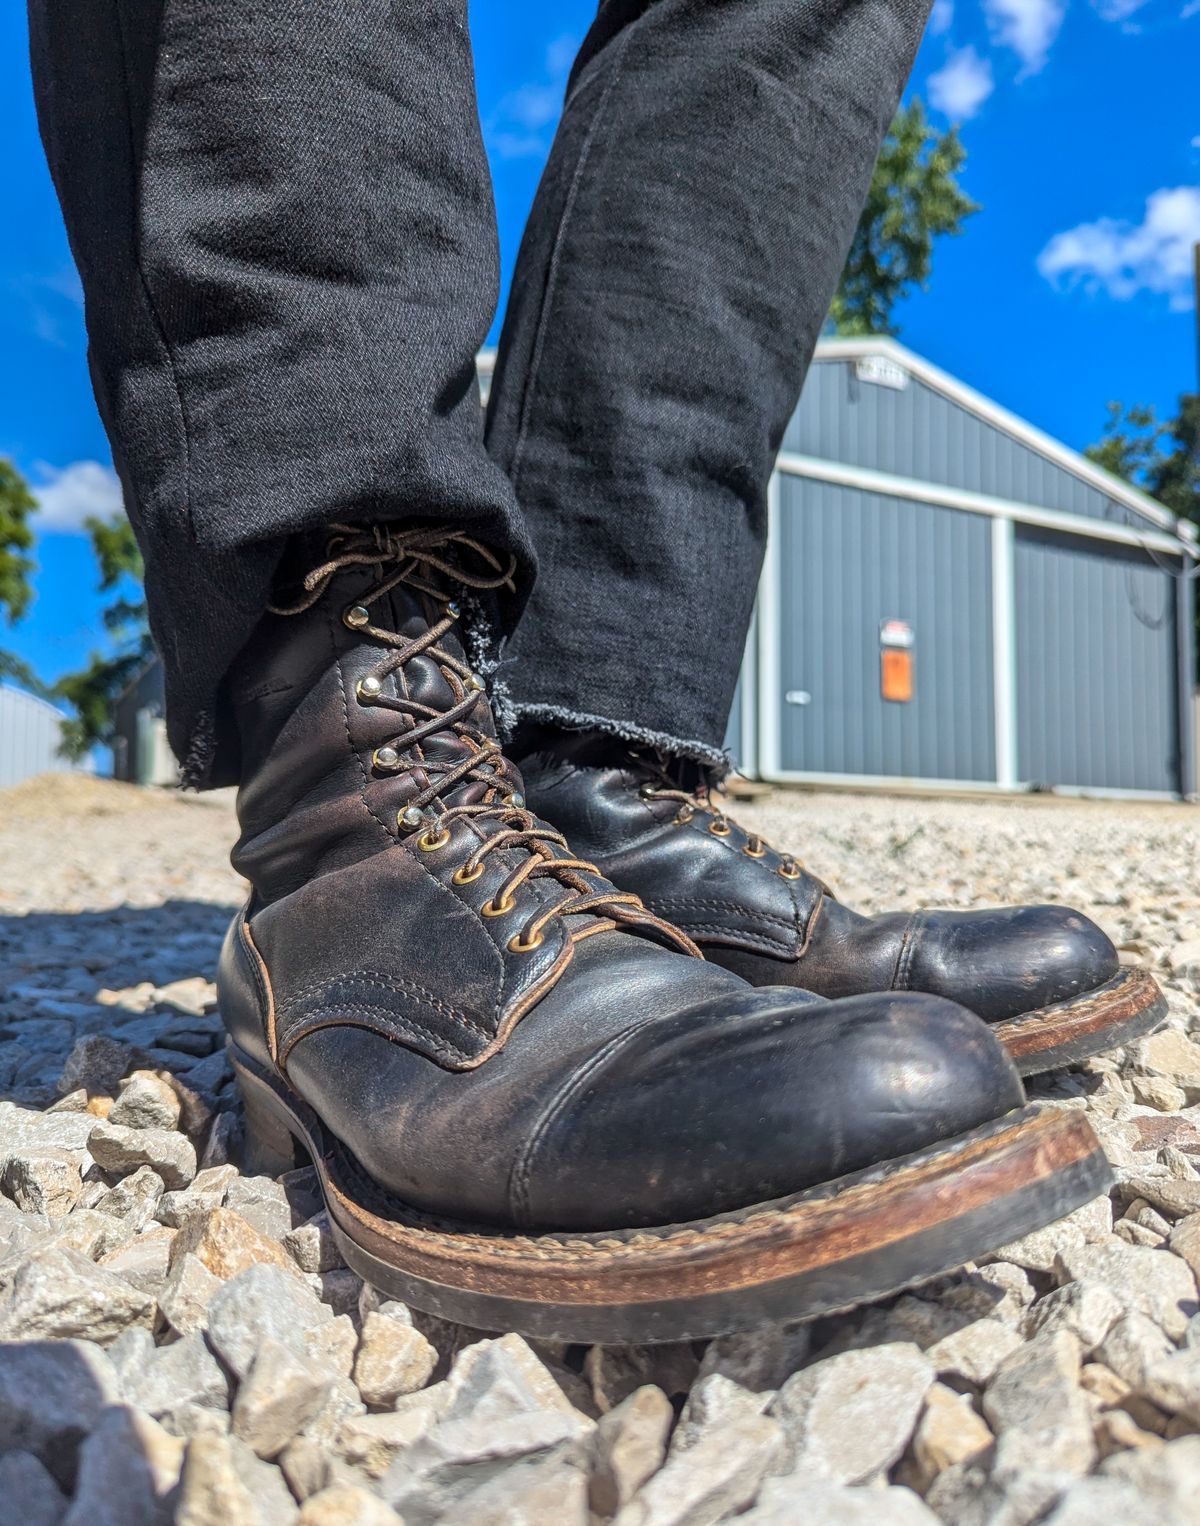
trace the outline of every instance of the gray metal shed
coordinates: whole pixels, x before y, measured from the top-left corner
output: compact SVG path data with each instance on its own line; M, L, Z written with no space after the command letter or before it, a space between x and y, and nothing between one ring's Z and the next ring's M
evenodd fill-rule
M771 780L985 790L1050 789L1174 797L1196 790L1191 731L1193 578L1197 563L1196 532L1151 500L890 339L822 340L783 444L770 490L770 537L757 614L728 739L743 771Z
M40 773L67 770L76 767L60 757L61 729L65 716L50 703L10 683L0 681L0 788L11 786Z

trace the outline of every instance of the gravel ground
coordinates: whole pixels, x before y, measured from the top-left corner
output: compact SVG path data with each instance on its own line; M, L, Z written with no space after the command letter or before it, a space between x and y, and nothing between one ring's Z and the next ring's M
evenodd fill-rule
M778 793L742 805L735 814L795 853L862 909L1049 898L1079 905L1109 930L1131 960L1153 964L1171 997L1167 1026L1125 1052L1033 1084L1035 1095L1088 1112L1118 1172L1117 1189L1055 1226L901 1298L813 1324L664 1349L536 1346L435 1321L383 1300L339 1263L307 1169L272 1181L245 1160L209 973L240 884L224 861L234 825L228 798L178 799L90 779L31 782L0 795L0 1493L12 1521L124 1526L172 1520L194 1526L469 1523L473 1526L701 1526L735 1517L751 1526L936 1523L1087 1526L1107 1516L1133 1525L1200 1522L1200 1045L1188 1036L1200 1027L1200 812L1182 807L1045 800L986 802Z

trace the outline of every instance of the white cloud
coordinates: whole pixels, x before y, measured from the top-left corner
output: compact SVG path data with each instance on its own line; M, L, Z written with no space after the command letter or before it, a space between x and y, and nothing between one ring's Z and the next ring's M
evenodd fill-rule
M1091 0L1092 5L1103 20L1118 23L1124 22L1147 4L1147 0Z
M578 49L578 42L574 37L563 35L551 42L545 52L540 78L527 81L503 96L487 120L485 134L491 151L502 160L543 156L548 152L553 129L557 122L570 69Z
M1191 139L1190 146L1194 148L1200 148L1200 133Z
M1200 187L1161 188L1147 199L1144 218L1137 224L1105 217L1056 234L1038 256L1038 270L1048 281L1105 293L1122 302L1145 292L1165 296L1172 310L1186 310L1192 306L1193 245L1200 240Z
M935 35L942 35L951 28L954 18L954 0L934 0L928 27L929 31Z
M993 35L998 43L1013 50L1023 62L1022 78L1035 73L1045 65L1050 49L1060 30L1065 12L1065 0L985 0L985 8Z
M990 62L980 57L973 47L968 46L961 49L951 51L944 66L927 80L927 87L930 101L934 108L955 120L965 120L974 116L993 91L994 81Z
M119 480L112 469L95 461L78 461L61 468L40 464L36 470L43 480L30 485L41 509L36 522L38 528L49 531L79 532L83 529L85 519L92 515L106 517L123 508L123 497Z

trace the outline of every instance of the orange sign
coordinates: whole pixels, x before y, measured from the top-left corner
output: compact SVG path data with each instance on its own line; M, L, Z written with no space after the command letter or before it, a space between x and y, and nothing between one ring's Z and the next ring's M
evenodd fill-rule
M881 652L881 692L883 700L899 702L910 702L913 696L913 655L909 650L886 649Z

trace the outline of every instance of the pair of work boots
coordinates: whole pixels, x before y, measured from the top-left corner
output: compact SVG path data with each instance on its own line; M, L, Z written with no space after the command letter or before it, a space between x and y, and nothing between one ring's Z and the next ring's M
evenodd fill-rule
M1123 1041L1158 1020L1160 997L1148 975L1119 969L1113 946L1083 916L1058 908L859 917L790 858L742 830L657 761L601 736L545 737L522 777L498 747L484 684L464 659L459 601L507 576L487 550L450 531L339 528L290 606L268 615L229 680L243 758L236 865L253 887L221 954L220 996L252 1141L263 1163L289 1164L297 1145L313 1159L346 1262L394 1297L469 1325L574 1341L651 1341L698 1337L843 1306L947 1269L1049 1221L1105 1189L1108 1167L1081 1115L1027 1107L1019 1075Z

